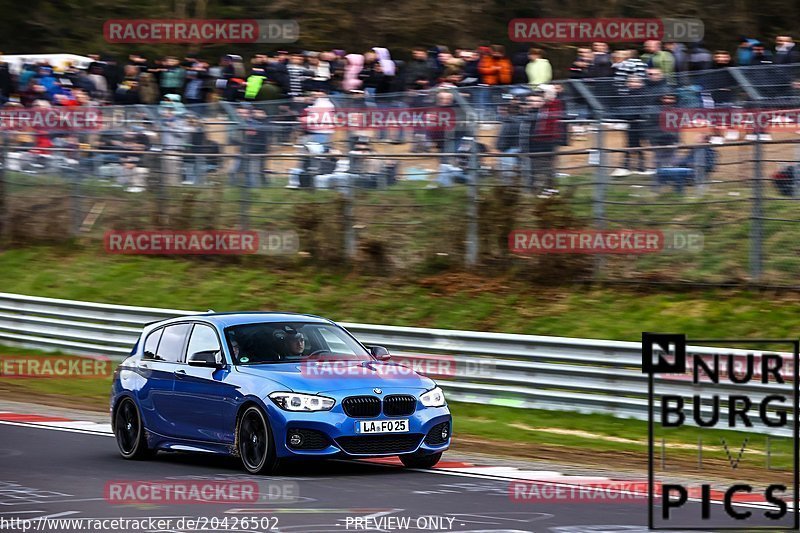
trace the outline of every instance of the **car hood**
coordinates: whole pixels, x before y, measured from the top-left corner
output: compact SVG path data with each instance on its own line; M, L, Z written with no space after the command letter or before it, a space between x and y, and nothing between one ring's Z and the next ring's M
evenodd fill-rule
M266 378L281 385L294 392L318 393L375 387L390 389L401 388L428 390L436 386L432 380L415 372L408 367L391 362L367 361L337 361L329 363L309 362L278 363L259 365L242 365L235 367L239 372L253 376Z

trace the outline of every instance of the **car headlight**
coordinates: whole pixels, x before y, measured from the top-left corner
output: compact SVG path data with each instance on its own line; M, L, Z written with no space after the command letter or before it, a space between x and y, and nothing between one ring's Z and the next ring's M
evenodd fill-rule
M423 405L427 407L440 407L445 405L446 403L444 394L441 388L437 387L419 396L420 400Z
M289 411L329 411L334 405L336 400L324 396L285 392L274 392L268 396L272 401L282 409Z

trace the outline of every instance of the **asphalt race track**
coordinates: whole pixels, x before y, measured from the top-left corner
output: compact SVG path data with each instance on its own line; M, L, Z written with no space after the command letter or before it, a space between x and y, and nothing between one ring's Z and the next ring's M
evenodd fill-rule
M112 436L30 427L6 423L0 424L0 523L6 531L17 531L9 519L33 519L44 516L54 519L153 518L205 517L209 521L191 528L146 529L137 531L188 531L193 530L311 532L376 531L444 531L584 533L646 531L646 505L638 502L568 503L547 503L513 502L509 495L509 480L488 476L448 472L446 468L436 471L410 471L390 465L351 461L333 461L295 464L274 477L249 476L240 469L237 460L202 454L161 453L152 461L123 461ZM209 503L187 503L163 505L109 503L104 496L107 483L124 480L256 480L266 501L253 504ZM266 528L233 528L233 517L269 518L258 523ZM50 525L38 531L79 531L79 528ZM210 517L216 517L216 528L211 528ZM225 528L222 518L231 520ZM267 495L273 489L272 502ZM403 526L403 517L411 519Z

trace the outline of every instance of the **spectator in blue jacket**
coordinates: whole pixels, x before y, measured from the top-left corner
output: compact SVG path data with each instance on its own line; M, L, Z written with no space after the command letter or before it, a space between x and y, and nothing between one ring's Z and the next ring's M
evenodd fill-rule
M741 35L736 53L735 60L736 65L741 66L748 66L752 64L753 54L753 45L758 42L756 39L751 39Z

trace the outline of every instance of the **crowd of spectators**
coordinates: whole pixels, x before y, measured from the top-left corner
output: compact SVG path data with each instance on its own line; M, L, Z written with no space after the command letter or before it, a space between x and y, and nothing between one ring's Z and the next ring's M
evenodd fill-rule
M415 47L406 61L393 58L388 48L376 47L359 54L338 49L322 51L278 51L272 54L256 54L247 61L231 53L214 62L196 57L150 59L131 53L125 61L97 54L85 70L71 66L60 71L47 64L27 63L16 73L0 60L0 104L7 106L74 106L160 104L161 149L203 153L209 145L197 114L186 112L187 106L218 101L241 102L281 101L280 118L302 124L298 119L307 106L336 106L346 97L367 106L426 105L456 106L452 96L441 91L454 89L479 110L492 109L500 124L494 149L501 155L501 167L509 174L523 163L517 153L534 153L528 173L529 185L555 193L553 151L570 140L564 120L588 118L592 112L588 101L567 84L553 83L553 69L542 48L519 49L509 55L501 44L475 48ZM660 106L715 107L734 103L737 84L728 66L800 64L800 51L790 36L777 36L774 51L757 39L742 37L734 53L723 50L709 51L700 42L689 45L648 40L642 48L626 47L612 51L608 44L599 42L578 49L568 72L569 79L584 80L608 111L604 117L626 121L629 148L672 144L676 139L660 129L652 111ZM265 153L264 147L284 135L265 126L270 120L262 110L238 109L241 126L229 139L243 153ZM424 146L444 152L456 152L469 132L429 133L421 140ZM146 151L153 140L132 129L115 139L105 139L106 148L132 145ZM203 158L185 157L167 172L187 183L193 183L198 169L186 170ZM792 73L770 78L770 86L785 92L800 91ZM621 169L648 172L642 154L628 152ZM406 143L407 131L380 132L377 140ZM307 132L310 139L324 148L330 138L329 131ZM350 148L364 147L362 135L351 137ZM112 162L122 168L132 160L120 157ZM135 190L143 188L134 171ZM651 167L667 165L666 161L654 161ZM455 159L447 165L458 170Z
M84 69L69 67L60 72L47 64L25 63L19 73L13 73L0 60L0 102L29 106L37 102L65 106L97 104L157 104L166 94L177 94L184 104L204 103L217 99L233 101L298 98L311 91L323 91L332 95L362 92L370 98L385 94L442 87L489 87L503 85L529 84L532 88L553 82L553 68L541 48L520 49L509 55L501 44L468 49L450 49L444 46L414 48L407 60L393 59L387 48L375 47L363 53L348 53L340 49L321 51L278 51L272 54L256 54L246 61L239 55L228 54L216 61L195 57L168 57L148 59L139 54L131 54L122 62L112 56L89 55L93 61ZM791 36L776 36L774 52L757 39L742 37L735 52L720 50L710 51L701 44L665 43L654 40L646 41L642 48L626 47L612 51L607 43L598 42L576 49L576 58L568 70L571 79L615 78L617 86L624 87L629 76L645 77L646 68L659 69L671 84L679 73L721 70L729 66L780 65L800 63L800 51ZM475 102L487 101L486 93L477 93Z

